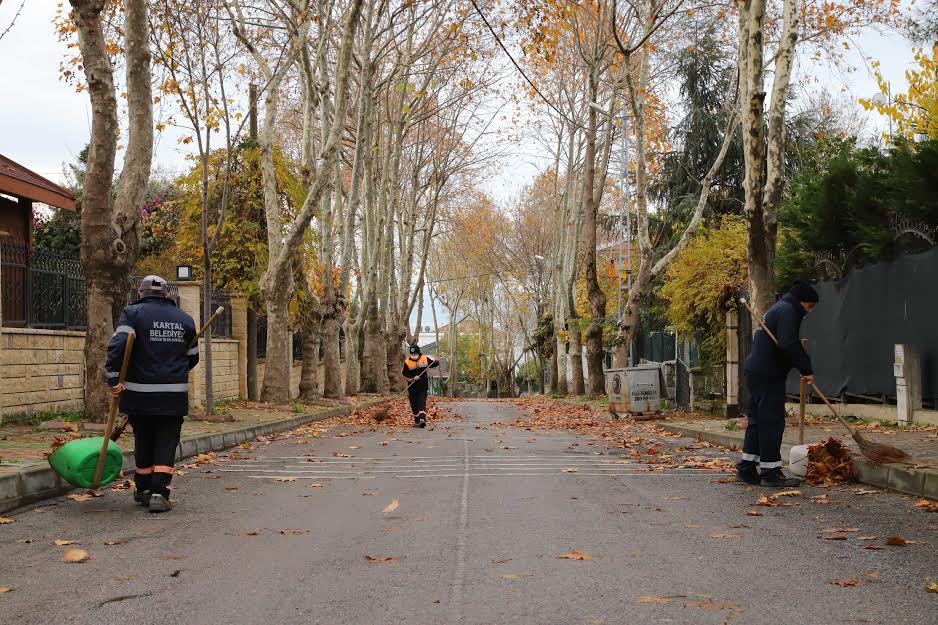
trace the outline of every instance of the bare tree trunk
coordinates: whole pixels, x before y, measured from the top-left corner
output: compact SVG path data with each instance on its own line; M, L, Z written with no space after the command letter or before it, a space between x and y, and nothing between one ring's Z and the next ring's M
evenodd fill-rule
M86 415L104 415L109 401L107 387L103 382L107 343L114 327L114 310L125 304L129 281L139 245L139 207L143 200L150 171L153 136L151 82L147 5L143 0L133 0L126 3L124 24L129 131L127 149L116 200L112 208L111 194L118 133L117 107L111 62L108 56L101 14L105 4L103 0L71 0L92 110L91 135L82 207L81 243L81 259L86 279L87 326L84 353L85 366L84 403Z
M299 397L307 400L316 399L323 396L320 381L319 371L320 367L320 353L321 331L322 325L314 314L303 326L304 340L302 351L303 358L299 388Z
M568 394L567 351L567 343L558 335L555 341L555 348L554 359L556 367L556 388L557 392L560 396L564 396Z
M360 329L356 324L346 323L346 368L345 389L346 395L351 396L357 395L361 389L361 366L359 356L359 350L361 334Z
M582 358L582 332L579 327L579 318L572 317L569 321L569 333L570 337L569 346L569 365L571 372L571 383L570 394L578 396L585 394L585 389Z
M593 107L589 107L586 140L583 186L584 224L583 232L584 275L591 311L591 319L586 331L587 343L587 363L590 394L604 395L603 360L603 330L606 308L606 298L598 282L596 260L597 234L597 216L599 205L599 199L595 190L597 174L596 170L597 112ZM591 71L589 96L592 103L596 100L598 81L595 64Z

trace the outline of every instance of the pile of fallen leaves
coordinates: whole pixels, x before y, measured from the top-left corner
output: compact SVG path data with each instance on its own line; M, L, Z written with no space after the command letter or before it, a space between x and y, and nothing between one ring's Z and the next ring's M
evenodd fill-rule
M839 439L830 438L824 442L809 446L808 451L808 466L805 478L806 483L819 486L830 486L836 483L854 481L854 475L851 452Z

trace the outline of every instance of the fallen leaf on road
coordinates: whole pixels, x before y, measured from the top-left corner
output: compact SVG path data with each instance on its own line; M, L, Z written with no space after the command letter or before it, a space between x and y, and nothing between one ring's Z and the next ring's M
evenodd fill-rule
M360 449L361 447L357 445L351 445L350 444L349 449Z
M385 446L389 445L389 441L383 441L378 444L381 446Z
M816 503L823 504L829 504L830 502L828 494L824 493L825 494L821 494L809 497L808 499Z
M231 535L240 536L256 536L259 534L259 530L253 530L251 531L238 532L234 534ZM168 558L163 558L166 559L170 559ZM172 558L175 559L177 558Z
M283 535L302 535L308 533L309 530L292 528L285 528L287 529L282 529L278 532Z
M635 604L667 604L671 602L671 598L655 596L640 596L635 599Z
M348 454L337 452L332 452L332 456L335 457L348 458L352 458L353 456Z
M861 580L857 579L832 579L834 580L829 580L829 584L838 586L843 587L854 587L858 586L862 584Z
M734 524L728 526L729 528L734 529L746 528L750 528L750 526L746 524Z
M0 593L5 593L12 592L14 589L15 588L5 587L0 587Z
M72 549L67 549L64 553L62 559L63 561L71 563L82 563L88 560L90 556L86 550L74 548Z
M819 530L827 533L850 533L857 532L861 531L860 528L844 527L832 527Z
M728 484L737 482L736 478L733 476L729 476L731 477L721 478L717 480L717 483L722 484Z
M934 502L926 499L922 499L916 503L914 507L923 508L927 512L938 512L938 502Z
M292 482L296 481L296 477L289 476L285 476L283 477L279 477L275 478L275 481L282 482Z
M926 586L925 587L925 591L927 592L938 593L938 584L934 581L929 580Z
M492 560L491 563L494 564L501 564L506 563L511 560Z
M687 601L685 605L687 607L696 607L713 611L729 610L742 611L742 609L738 604L732 603L727 603L708 599L706 600Z
M817 538L821 540L843 541L847 540L846 535L838 534L839 535L825 536L818 536Z
M109 541L105 541L103 544L107 546L113 546L122 544L122 541L118 540L113 540Z
M576 550L572 550L571 552L557 556L558 559L564 559L581 561L584 560L588 560L592 558L590 554L582 552Z
M762 495L757 502L754 503L755 506L768 507L775 507L790 506L791 504L784 503L777 501L772 497L766 495Z
M4 517L0 517L0 524L7 524L14 523L16 519Z
M321 483L314 483L306 485L307 488L324 488L325 485Z
M136 577L132 576L117 576L113 579L115 579L119 581L134 581Z
M395 499L383 509L383 514L389 514L393 512L398 509L399 503L398 499Z
M864 541L875 540L879 538L878 536L861 536L856 538L856 540Z
M74 544L77 542L73 540L69 540L57 539L55 540L54 540L53 544L57 546L64 546Z
M484 448L484 451L488 453L490 453L494 450L491 448Z
M674 501L685 500L689 499L687 497L679 496L665 496L661 499L667 501Z
M861 547L862 549L873 550L880 550L884 549L884 547L877 545L866 545Z
M868 578L875 579L876 579L880 578L880 574L878 571L872 570L868 570L870 571L866 571L864 575Z
M67 496L67 500L68 499L78 502L84 502L93 499L93 496L88 494L72 494Z
M886 544L892 546L903 546L913 544L921 544L920 542L912 540L905 539L900 536L894 536L887 539Z
M169 560L173 561L185 559L187 557L186 556L174 554L167 554L160 559L165 560Z
M224 489L228 491L235 491L239 490L239 487L237 486L225 486Z
M740 538L740 535L736 534L731 534L719 533L717 532L709 534L709 537L715 539L731 539Z
M528 438L527 443L535 443L536 441L536 439L529 439Z
M30 544L34 541L31 539L22 539L15 541L18 543L26 544Z
M500 578L508 580L515 580L519 579L519 575L513 574L505 574L499 576Z
M773 498L788 496L801 496L802 492L798 490L789 490L785 491L778 492L772 495Z
M763 514L757 511L747 511L747 516L754 517L759 517L764 516Z
M576 473L578 470L576 468L570 467L564 467L566 468L562 468L562 472L567 473Z
M869 495L878 494L883 491L872 489L864 489L853 489L853 493L857 495Z
M397 558L391 557L374 557L366 554L364 557L369 563L392 563L397 561Z

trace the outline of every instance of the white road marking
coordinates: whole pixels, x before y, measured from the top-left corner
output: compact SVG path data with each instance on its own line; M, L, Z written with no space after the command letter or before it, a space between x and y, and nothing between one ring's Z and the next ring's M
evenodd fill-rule
M466 560L466 541L468 521L468 495L470 472L470 461L468 441L464 441L464 469L462 475L462 488L460 502L459 524L456 548L456 564L450 598L449 623L456 625L462 621L462 607Z

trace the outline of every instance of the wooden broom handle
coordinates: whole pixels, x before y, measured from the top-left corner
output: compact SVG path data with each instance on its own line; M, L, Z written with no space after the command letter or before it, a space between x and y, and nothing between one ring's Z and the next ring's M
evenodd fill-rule
M107 450L110 443L110 439L117 413L119 401L119 396L111 394L109 410L102 446L99 452L98 458L92 483L92 489L98 488L103 471ZM125 379L130 359L135 338L135 333L128 333L127 339L125 343L121 367L118 379L118 384L123 384Z
M223 313L225 309L223 306L219 306L207 321L197 333L189 345L190 348L194 347L198 341L208 329L217 317Z

